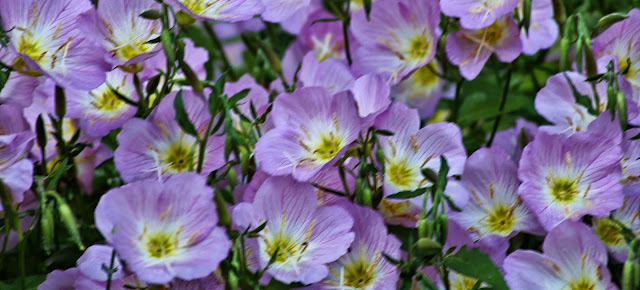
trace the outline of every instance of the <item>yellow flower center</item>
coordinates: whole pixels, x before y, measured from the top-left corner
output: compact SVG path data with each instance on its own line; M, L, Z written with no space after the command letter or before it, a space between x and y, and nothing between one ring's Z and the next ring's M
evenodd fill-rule
M473 288L477 282L477 279L471 278L463 275L457 274L460 276L452 281L451 282L451 289L454 290L469 290L473 289Z
M600 218L595 220L595 231L598 236L606 245L611 246L621 246L626 244L623 236L621 232L622 229L620 225L610 219L605 217L606 218Z
M117 53L122 59L129 60L136 56L149 52L155 47L155 44L146 43L147 40L143 38L139 38L138 40L130 40L130 42L121 46L117 51Z
M44 63L43 59L47 53L46 49L42 48L38 40L34 40L27 35L31 32L24 32L21 36L17 38L16 48L18 52L27 56L33 60L40 65ZM24 57L17 57L12 65L14 69L26 75L37 77L42 75L42 74L29 67L26 62L22 58Z
M415 36L409 40L409 44L406 52L408 57L412 60L420 60L424 58L429 54L431 47L430 39L425 34L421 34Z
M423 88L427 88L432 87L436 83L438 79L437 75L432 72L438 70L434 61L433 61L418 69L412 74L410 78L413 83L418 85Z
M176 242L172 236L165 233L159 233L149 237L146 244L147 246L147 250L150 256L156 258L161 258L165 256L171 255L176 249Z
M375 264L368 261L362 257L354 261L350 264L345 265L344 270L344 285L352 287L358 289L367 287L374 281L375 277Z
M569 283L569 289L574 290L592 290L596 289L596 287L595 283L586 277L584 276L578 280L575 280Z
M405 160L402 161L389 163L386 169L386 174L389 181L397 186L402 187L406 187L410 185L415 182L414 181L413 168L410 168Z
M185 142L179 141L168 146L164 156L163 155L162 161L167 164L169 169L176 172L183 172L189 170L190 165L195 163L193 162L198 159L194 151L194 157L191 157L191 146Z
M323 135L320 140L316 145L313 154L318 159L326 161L333 159L340 150L342 146L342 139L338 137L333 134L329 134L327 135Z
M491 233L494 233L506 235L510 234L515 223L514 208L503 205L497 205L493 210L487 217L486 222L487 227Z
M271 257L275 254L277 249L277 254L275 260L276 263L284 263L291 258L297 256L305 251L308 243L297 244L295 240L281 233L280 234L273 236L272 239L265 239L266 247L266 252L269 257Z
M117 97L115 93L111 89L107 88L103 92L96 94L92 92L88 93L94 98L92 105L97 109L101 111L107 112L111 112L116 111L126 104Z
M575 183L575 180L571 181L566 179L560 178L552 182L551 189L551 193L555 201L564 202L570 202L574 200L579 192Z

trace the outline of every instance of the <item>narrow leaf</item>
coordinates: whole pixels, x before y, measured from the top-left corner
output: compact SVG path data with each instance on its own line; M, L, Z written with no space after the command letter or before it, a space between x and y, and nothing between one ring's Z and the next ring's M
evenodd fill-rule
M189 119L186 110L185 111L182 95L182 91L179 91L176 96L174 102L174 106L176 113L175 117L181 128L188 134L193 136L198 137L198 134L196 129Z

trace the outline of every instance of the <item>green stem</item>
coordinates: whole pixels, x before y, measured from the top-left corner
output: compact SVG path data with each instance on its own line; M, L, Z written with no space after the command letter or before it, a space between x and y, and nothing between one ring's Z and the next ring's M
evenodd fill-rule
M205 134L200 144L198 159L197 172L201 173L204 160L205 151L208 140L211 133L210 131L211 131L214 119L215 119L214 116L211 116L206 129Z
M465 79L461 78L456 84L456 88L455 93L451 115L449 119L449 121L454 122L456 122L458 117L459 112L462 101L462 97L461 94L463 84Z
M503 93L497 116L492 129L490 137L487 143L487 147L491 147L491 145L494 139L502 117L504 108L505 107L508 94L511 80L512 72L511 66L509 64L507 71L507 77L503 92Z
M112 277L114 272L113 273L113 269L115 261L116 253L115 248L112 252L111 258L110 260L109 271L107 272L108 278L106 285L106 290L110 290L111 288Z
M203 27L204 25L205 30L212 40L215 47L219 52L219 55L223 63L225 69L228 73L229 77L234 81L237 80L237 76L226 54L222 43L212 26L209 22L203 22Z
M348 28L350 24L350 2L352 1L346 1L346 10L344 14L344 18L345 17L342 21L342 29L345 46L346 57L349 65L350 67L352 63L352 59L351 57L349 40L348 35Z

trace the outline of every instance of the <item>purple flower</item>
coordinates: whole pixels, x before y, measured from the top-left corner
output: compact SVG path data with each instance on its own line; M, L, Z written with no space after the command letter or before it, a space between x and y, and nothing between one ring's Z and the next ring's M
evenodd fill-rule
M599 217L606 216L613 210L621 207L623 197L620 183L621 173L620 159L622 155L620 144L620 130L612 136L605 136L599 131L595 130L576 133L570 136L562 135L551 135L543 131L538 132L534 140L525 147L522 156L518 173L519 179L523 182L518 189L520 196L529 209L536 214L541 225L547 230L551 230L566 219L576 220L587 214ZM610 131L616 132L617 126L610 126Z
M46 75L51 77L61 86L85 90L91 90L101 85L105 79L105 73L109 70L109 66L103 59L104 51L93 42L85 37L78 27L77 18L83 13L92 9L90 1L82 0L65 0L61 1L43 0L30 0L18 1L0 1L0 14L4 28L8 30L7 34L11 40L9 45L13 68L27 75Z
M553 133L564 133L571 134L575 132L587 130L588 125L597 117L590 114L587 108L576 103L574 95L571 86L573 86L578 94L585 95L591 100L594 107L596 106L593 95L593 91L589 83L585 82L586 77L575 72L564 72L555 75L549 78L545 86L537 94L535 100L535 110L553 124L549 126L541 126L541 130ZM600 111L604 111L606 105L607 98L600 94L599 103L596 108Z
M23 200L23 193L31 187L33 180L33 162L26 158L27 155L33 144L34 136L22 115L22 110L18 107L11 105L0 105L0 179L9 189L12 195L13 202L18 203Z
M538 131L537 125L523 119L518 119L514 127L497 132L492 146L502 148L509 156L509 158L517 163L520 159L523 149L534 137Z
M77 261L79 271L86 277L96 281L107 281L108 277L107 272L103 269L103 265L110 266L112 254L114 250L113 247L105 245L93 245L86 249L82 256ZM124 269L119 259L115 258L113 266L118 270L110 277L114 280L119 280L125 276Z
M432 0L408 0L404 1L390 0L381 0L373 3L369 22L363 10L354 12L351 24L351 29L360 46L354 54L354 64L361 74L375 72L384 73L385 79L389 79L392 83L396 83L416 69L430 62L434 57L439 34L437 29L440 18L438 5Z
M116 167L125 181L129 182L157 176L160 181L179 173L189 171L191 166L197 165L199 150L195 150L192 157L191 152L196 143L196 138L184 132L175 119L174 101L176 94L175 92L164 98L158 106L146 120L135 118L125 123L122 130L118 136L119 147L115 150L114 159ZM194 125L201 139L210 119L206 104L203 99L197 96L192 91L183 91L182 95L185 108L190 120ZM206 175L224 165L224 137L214 135L209 137L205 152L202 174Z
M307 7L311 4L311 0L261 0L264 7L264 11L261 16L265 21L274 22L281 22L295 15L299 11Z
M492 235L503 237L510 237L520 231L536 233L541 233L541 229L537 222L535 215L528 210L522 202L517 192L519 184L516 165L501 148L481 148L468 158L461 179L462 183L470 192L472 197L466 208L461 212L452 212L451 218L466 229L477 241Z
M522 49L522 44L519 38L520 33L517 24L510 15L497 18L490 26L474 30L463 29L447 36L446 49L448 59L454 64L459 66L460 74L465 78L469 80L474 79L480 72L491 55L494 51L499 60L503 62L510 62L517 58Z
M440 156L444 156L450 168L448 175L450 176L462 173L466 155L459 128L454 123L438 123L430 124L418 130L414 129L420 123L410 124L395 123L387 125L383 122L389 118L397 120L401 118L386 114L376 120L376 127L392 131L395 135L380 137L380 145L385 157L384 188L385 196L402 191L408 191L430 186L431 182L422 175L421 170L427 168L431 169L437 172L440 168ZM402 110L392 107L388 110L394 110L401 114ZM414 127L409 130L406 126Z
M75 290L74 283L76 281L77 277L81 275L77 267L73 267L66 270L55 270L49 273L46 280L38 286L37 290L53 290L51 289L60 290Z
M640 236L640 219L638 219L638 215L640 207L640 196L637 195L633 196L626 195L623 202L622 206L618 209L612 212L611 217L594 218L593 223L593 229L598 237L607 247L611 253L613 258L619 262L624 262L627 258L629 250L629 245L626 241L623 234L623 229L618 222L630 229L635 236Z
M332 58L321 61L317 60L312 52L308 52L304 57L298 75L299 82L305 87L322 87L327 89L330 93L334 94L352 87L355 79L349 67L345 61L338 59Z
M606 249L587 225L571 221L565 221L549 232L542 246L543 253L530 250L517 250L508 256L504 261L505 279L510 288L515 289L617 289L610 281L610 274L607 268L607 256Z
M622 171L622 178L620 182L624 187L625 194L632 195L640 195L640 173L640 162L637 161L640 159L640 141L628 139L640 133L640 129L630 129L626 131L626 138L623 138L621 145L623 154L621 159Z
M170 289L175 290L223 290L225 285L224 280L220 277L214 273L204 278L187 281L179 279L174 279L170 284Z
M550 48L558 38L558 26L553 17L554 14L552 2L551 0L531 0L531 6L530 23L528 31L526 33L523 27L521 30L520 37L522 44L522 51L524 54L531 55L535 54L538 50Z
M609 62L612 59L617 69L621 71L628 68L627 73L619 78L629 83L632 87L634 99L637 101L640 97L640 9L632 9L628 14L628 18L612 25L606 30L593 39L592 43L594 55L602 67L606 66ZM631 64L626 64L629 58Z
M361 128L360 121L353 98L346 92L331 96L326 89L317 87L299 89L290 94L282 94L276 98L271 114L276 128L269 131L258 140L255 149L256 160L261 169L272 175L285 175L292 174L295 179L301 181L307 181L326 165L331 163L334 159L341 157L342 153L356 138Z
M166 283L177 277L186 280L202 278L211 274L228 254L230 242L222 228L216 226L218 219L213 199L213 189L206 185L206 178L192 173L183 173L161 184L154 180L146 180L132 183L111 190L101 197L95 212L96 225L109 244L113 245L119 257L126 262L128 268L143 280L155 284Z
M319 206L316 196L316 189L308 183L299 183L288 177L271 177L264 182L258 191L252 203L240 203L233 210L233 219L235 226L242 231L248 227L255 228L266 221L266 227L259 233L259 238L246 240L249 266L253 270L264 269L273 255L278 251L274 262L265 273L285 283L297 281L307 284L318 282L330 274L327 264L335 261L346 253L354 238L354 234L351 230L353 221L348 212L338 206Z
M438 102L443 95L444 80L437 76L433 71L439 71L437 61L434 60L413 72L409 77L392 88L392 96L397 100L412 108L418 109L421 118L427 118L432 116Z
M320 9L309 16L299 35L298 42L306 51L312 51L316 58L320 62L331 58L346 59L345 50L344 36L342 32L342 25L339 21L327 22L312 22L324 18L330 18L333 16L324 10ZM355 51L357 43L350 34L350 50ZM352 9L351 11L356 11Z
M137 101L138 97L133 82L133 76L117 69L107 74L106 83L95 89L90 91L67 90L67 117L79 119L81 127L84 132L96 137L101 137L106 135L113 129L121 128L123 124L134 116L137 108L121 100L111 88L120 94L127 97L132 100Z
M395 259L401 259L400 241L394 236L387 233L387 229L380 214L372 209L345 202L343 207L350 212L354 220L353 230L355 234L355 238L348 252L335 262L329 265L329 276L321 282L316 284L317 288L326 289L333 289L337 287L341 289L395 289L400 273L398 268L387 260L383 255L383 253Z
M107 61L115 66L121 66L128 71L137 72L142 68L135 65L153 56L161 51L161 46L156 43L147 42L158 37L162 29L162 24L160 20L150 20L138 16L147 9L160 9L161 5L152 0L139 0L135 1L119 0L111 0L100 3L97 10L91 10L80 19L80 25L83 25L86 34L92 37L108 51Z
M22 107L28 107L32 103L34 91L39 84L39 79L37 78L21 74L14 73L9 75L9 78L0 92L0 103L5 104L10 104Z
M448 0L444 1L440 1L440 7L443 14L452 17L460 18L460 23L463 28L470 29L480 29L490 26L494 21L503 16L509 14L515 9L519 2L518 0L462 0Z
M259 0L242 0L230 1L208 0L169 0L168 2L178 9L185 11L197 19L203 21L213 20L234 22L247 20L251 18L255 15L261 13L264 9Z

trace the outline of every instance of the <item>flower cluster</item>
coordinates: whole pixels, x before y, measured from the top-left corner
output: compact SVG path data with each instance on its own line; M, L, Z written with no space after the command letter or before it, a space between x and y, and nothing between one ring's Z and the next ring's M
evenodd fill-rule
M0 0L0 201L1 222L0 288L28 289L292 289L640 289L640 10L623 1L471 0Z

